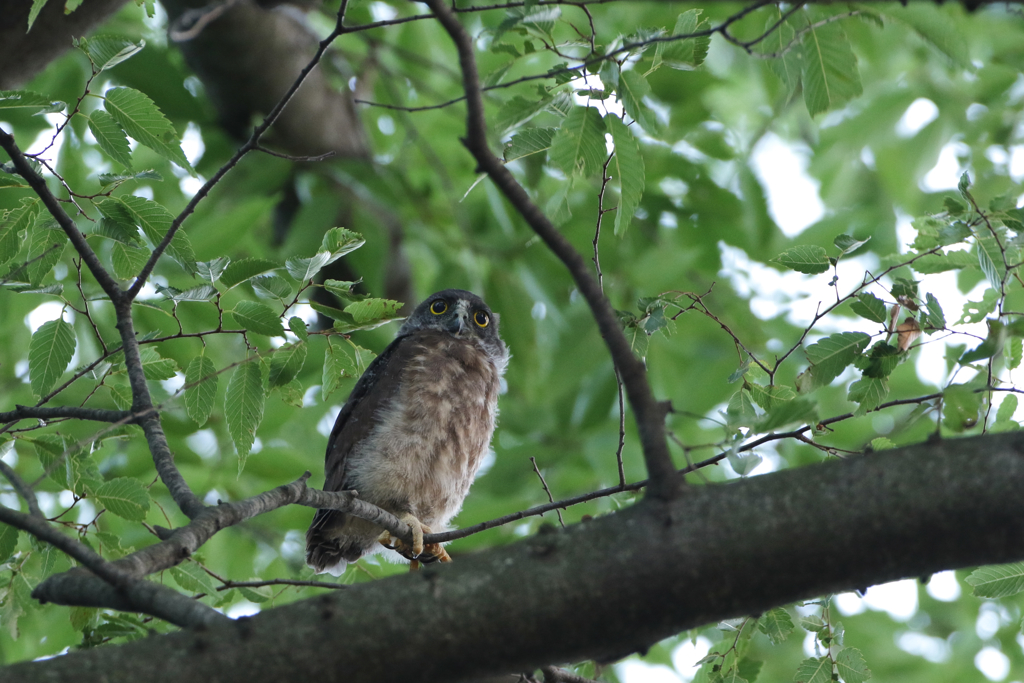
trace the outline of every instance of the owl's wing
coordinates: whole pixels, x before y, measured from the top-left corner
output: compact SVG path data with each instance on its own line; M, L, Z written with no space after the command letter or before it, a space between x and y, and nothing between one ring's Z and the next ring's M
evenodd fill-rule
M367 437L378 422L381 409L387 405L398 390L403 369L413 354L416 344L412 343L409 334L395 339L367 368L356 384L338 416L329 438L325 458L325 491L346 490L346 465L349 454L358 443Z

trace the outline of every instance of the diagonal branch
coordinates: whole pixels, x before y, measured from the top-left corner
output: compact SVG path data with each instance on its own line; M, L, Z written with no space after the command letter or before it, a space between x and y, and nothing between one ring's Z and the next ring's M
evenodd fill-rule
M473 40L444 0L425 0L455 44L459 54L467 105L467 134L463 142L476 160L480 171L487 173L498 188L568 269L580 292L586 300L623 382L637 421L639 436L651 484L648 493L658 499L670 499L675 496L682 481L671 460L664 429L667 404L656 400L648 383L644 364L634 355L609 303L588 268L584 259L537 206L500 160L493 154L488 146L481 87L475 61Z

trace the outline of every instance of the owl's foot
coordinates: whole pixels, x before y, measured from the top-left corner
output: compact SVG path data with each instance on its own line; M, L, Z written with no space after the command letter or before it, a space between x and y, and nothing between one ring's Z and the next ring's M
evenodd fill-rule
M377 540L385 547L396 550L399 554L413 562L413 570L417 569L420 563L426 564L438 561L443 562L452 562L451 558L441 544L432 544L424 545L423 535L431 533L431 528L419 521L413 514L407 513L400 516L399 519L409 525L413 533L413 541L411 545L399 538L394 537L387 531L383 532Z

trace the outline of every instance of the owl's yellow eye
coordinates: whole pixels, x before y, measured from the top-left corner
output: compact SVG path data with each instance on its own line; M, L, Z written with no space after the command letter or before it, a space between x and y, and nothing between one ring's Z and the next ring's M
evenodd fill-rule
M439 299L434 301L430 306L430 310L433 314L438 315L445 313L448 307L445 301Z
M489 323L489 317L487 313L483 311L477 311L473 317L474 321L478 326L482 328L486 328Z

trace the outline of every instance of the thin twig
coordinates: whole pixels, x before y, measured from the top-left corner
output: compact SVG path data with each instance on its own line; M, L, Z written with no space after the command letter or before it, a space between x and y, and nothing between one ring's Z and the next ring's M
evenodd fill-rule
M554 499L542 473L541 472L534 457L530 456L531 463L532 463L534 472L536 473L548 498L550 503L554 503ZM556 508L556 512L560 524L564 529L565 525L560 510Z

